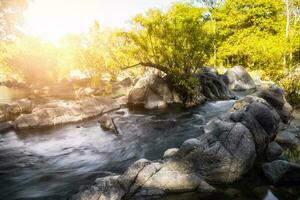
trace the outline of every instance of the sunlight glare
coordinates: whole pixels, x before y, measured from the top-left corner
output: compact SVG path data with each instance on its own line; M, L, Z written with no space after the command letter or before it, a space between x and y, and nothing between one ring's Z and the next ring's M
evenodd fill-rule
M24 32L51 41L56 41L66 34L79 34L87 32L95 20L99 21L102 27L122 28L126 27L130 18L139 13L145 12L148 9L153 7L162 8L167 8L174 0L150 0L84 0L37 0L31 2L25 14L25 23Z

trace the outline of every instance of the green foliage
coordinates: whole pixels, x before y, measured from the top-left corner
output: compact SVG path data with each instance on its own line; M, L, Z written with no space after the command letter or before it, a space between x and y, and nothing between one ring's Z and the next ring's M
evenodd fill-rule
M235 0L227 0L224 5L215 10L214 13L218 27L218 39L219 43L218 54L218 59L220 63L226 66L239 65L252 68L264 68L274 66L282 61L282 54L284 50L285 41L284 40L284 17L283 13L284 7L283 2L275 0L247 0L243 1Z
M174 85L179 86L179 90L192 93L191 89L195 88L194 83L195 81L192 75L194 73L208 60L211 49L211 37L205 28L204 9L187 4L182 4L176 3L165 13L156 9L149 10L146 15L138 15L133 20L134 27L131 31L124 33L124 37L128 42L127 48L130 48L126 51L134 58L135 62L139 63L143 66L155 68L163 72L172 77Z
M292 79L286 77L290 77L291 69L300 62L299 56L300 51L299 14L300 5L298 0L289 0L285 1L271 0L226 0L224 4L217 7L212 11L214 17L217 22L217 31L216 35L217 39L218 53L217 59L219 64L224 66L243 65L249 69L263 71L263 78L275 81L287 90L286 94L290 100L294 98L295 94L300 90L294 88L299 88L300 83L296 77Z
M279 85L285 89L286 96L288 101L292 104L295 105L300 103L300 93L299 95L300 87L300 73L295 71L292 71L289 75L284 77L279 81Z
M198 92L199 84L193 75L201 72L200 67L207 65L230 67L234 65L242 65L251 70L262 71L262 77L276 82L286 89L289 100L294 101L300 101L296 97L300 87L299 71L295 70L300 62L300 0L192 0L198 4L176 3L166 11L151 9L144 15L138 15L132 19L132 27L128 30L103 30L97 21L86 35L68 35L63 38L59 46L47 43L36 38L19 35L14 42L3 41L11 34L18 35L14 28L27 4L27 0L16 0L6 1L0 0L0 39L2 39L0 49L0 65L2 72L11 70L21 75L26 82L33 83L53 82L68 76L73 70L78 70L92 80L92 85L98 85L103 78L117 79L119 75L125 72L120 69L127 68L126 73L137 76L150 68L154 68L167 75L174 88L187 99ZM145 68L130 68L134 66L142 66Z

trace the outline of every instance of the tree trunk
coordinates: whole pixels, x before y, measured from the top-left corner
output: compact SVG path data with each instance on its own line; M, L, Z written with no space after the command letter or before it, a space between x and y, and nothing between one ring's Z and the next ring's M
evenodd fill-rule
M290 4L289 0L285 0L286 14L286 21L285 34L285 38L287 42L289 37L290 21ZM285 50L283 58L283 65L284 69L283 71L285 70L287 63L287 54L286 50Z

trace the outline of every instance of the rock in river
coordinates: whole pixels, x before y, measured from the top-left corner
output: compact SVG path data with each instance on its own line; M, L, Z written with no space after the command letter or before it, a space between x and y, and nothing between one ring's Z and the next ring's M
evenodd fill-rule
M121 108L120 105L114 102L111 98L99 97L97 98L86 98L81 100L75 101L54 101L38 106L33 109L31 114L23 114L15 120L14 125L17 129L32 128L36 128L47 127L56 125L60 124L71 123L81 121L90 118L95 117L107 112Z
M178 150L169 150L171 155L156 161L140 160L131 165L123 175L117 176L113 176L97 179L96 185L74 196L74 199L96 199L107 200L112 199L116 200L127 199L152 199L169 193L173 193L195 191L213 191L214 187L210 184L221 183L231 183L239 179L250 170L258 156L262 154L274 137L276 130L279 126L280 118L275 109L271 106L263 99L256 97L256 98L241 100L238 105L232 111L221 117L212 119L205 127L205 132L197 138L193 138L184 142Z
M171 90L166 80L157 75L153 74L140 78L134 86L129 93L128 100L128 104L131 105L141 105L145 107L147 109L158 109L165 108L169 105L167 104L177 103L181 103L181 101L177 93Z
M287 123L290 118L292 114L293 109L291 105L289 104L285 98L284 90L275 85L272 85L264 88L260 88L254 95L255 95L266 100L269 104L275 108L284 123Z
M31 101L27 99L22 99L18 100L9 104L4 104L0 105L0 122L3 121L9 121L14 120L19 116L22 114L27 114L32 112L33 105Z
M226 84L224 82L221 76L219 76L213 68L204 67L201 74L197 75L198 80L202 88L202 92L205 97L211 100L224 100L231 99L234 97L233 96L230 91Z

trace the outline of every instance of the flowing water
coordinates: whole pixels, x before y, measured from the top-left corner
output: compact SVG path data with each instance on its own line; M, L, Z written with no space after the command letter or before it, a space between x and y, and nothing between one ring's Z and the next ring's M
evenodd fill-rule
M20 132L17 133L13 131L0 135L0 199L65 199L75 192L81 185L90 184L98 177L105 176L114 173L121 173L131 164L140 158L145 158L153 160L161 157L166 149L174 147L178 147L187 139L198 136L202 133L202 125L211 118L226 112L232 105L235 101L225 101L223 102L211 102L203 106L193 110L185 111L175 107L166 112L159 113L140 111L132 111L124 110L125 116L116 122L121 133L118 137L111 133L102 130L96 120L82 123L78 129L75 124L43 130Z
M73 124L49 129L19 132L12 131L0 135L0 200L9 200L24 199L54 200L67 199L76 192L82 185L91 185L97 177L101 177L117 173L121 173L131 164L140 158L146 158L151 160L160 159L167 148L179 147L187 139L198 136L202 133L204 124L210 119L221 115L230 109L234 101L227 101L209 102L202 106L191 110L185 110L175 107L163 112L131 111L123 109L125 116L116 121L120 134L117 136L109 132L102 130L96 120L82 123L78 125ZM266 200L291 199L289 194L286 198L278 197L277 193L268 186L253 187L253 185L240 188L226 188L220 193L204 197L204 199L255 199ZM192 200L202 198L198 194L191 193L167 197L166 200ZM258 193L257 198L252 198L254 193ZM244 188L253 188L250 191Z

